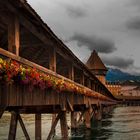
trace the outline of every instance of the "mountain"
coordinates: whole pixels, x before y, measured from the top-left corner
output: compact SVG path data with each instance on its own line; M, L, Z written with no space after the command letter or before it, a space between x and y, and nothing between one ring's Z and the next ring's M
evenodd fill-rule
M109 69L106 76L106 80L111 82L120 81L121 82L130 80L135 81L140 81L140 76L131 75L131 74L120 71L122 70L116 69L109 68Z

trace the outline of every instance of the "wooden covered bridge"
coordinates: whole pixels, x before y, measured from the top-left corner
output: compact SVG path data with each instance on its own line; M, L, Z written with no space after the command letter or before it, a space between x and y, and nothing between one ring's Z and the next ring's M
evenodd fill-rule
M110 92L100 80L83 64L51 30L25 0L1 0L0 3L0 118L5 111L11 112L11 120L8 140L15 140L16 135L17 123L19 121L27 140L31 139L30 138L22 120L20 114L35 114L35 140L41 140L41 114L49 113L53 114L53 121L48 138L47 139L51 139L53 133L59 119L60 120L62 136L63 140L68 140L68 131L66 115L69 111L71 114L71 127L76 128L83 117L87 128L90 128L90 121L93 116L100 119L103 110L108 110L109 107L116 104L116 100ZM77 118L77 112L81 112L79 118Z

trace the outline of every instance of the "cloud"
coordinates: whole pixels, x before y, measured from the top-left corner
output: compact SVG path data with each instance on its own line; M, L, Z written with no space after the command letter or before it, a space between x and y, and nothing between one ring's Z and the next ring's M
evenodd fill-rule
M132 6L134 6L138 8L139 10L140 6L140 0L130 0L130 3L128 3Z
M132 18L128 21L126 23L127 28L130 29L136 30L140 30L140 17L135 17L133 18Z
M76 41L78 46L80 47L84 46L88 47L88 49L92 51L95 50L100 53L111 53L115 51L116 49L116 47L115 47L113 42L109 40L104 39L96 37L97 36L89 36L82 34L77 34L77 33L73 35L68 41Z
M104 63L108 66L111 66L116 68L125 69L129 68L134 65L134 60L132 59L127 59L119 57L110 57L106 58L108 57L103 57L102 59Z
M76 7L68 5L66 7L66 11L69 16L73 18L82 18L87 16L88 14L87 9L81 7L75 6Z

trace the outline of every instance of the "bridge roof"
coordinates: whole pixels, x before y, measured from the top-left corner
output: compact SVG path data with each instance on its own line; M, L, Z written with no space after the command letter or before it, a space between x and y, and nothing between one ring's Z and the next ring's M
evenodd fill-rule
M86 65L89 69L96 70L103 70L107 71L107 68L106 67L99 56L98 55L96 51L94 50L88 60L86 64Z

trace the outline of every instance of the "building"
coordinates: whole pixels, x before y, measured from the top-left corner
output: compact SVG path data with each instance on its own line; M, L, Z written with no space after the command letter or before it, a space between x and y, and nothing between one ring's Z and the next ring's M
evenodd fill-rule
M102 61L95 50L94 50L88 60L86 64L86 65L93 74L105 85L106 82L105 77L108 70L107 69Z
M86 64L86 65L95 76L105 85L114 96L118 96L119 93L121 88L120 84L115 82L114 83L110 82L107 82L106 79L106 75L108 70L104 64L101 59L98 55L98 53L94 50L91 54L91 55L88 60Z
M127 96L131 97L134 96L132 97L136 97L140 96L140 83L138 83L134 81L127 81L121 84L121 89L119 93L119 96L123 96L122 97L126 96L129 97Z

